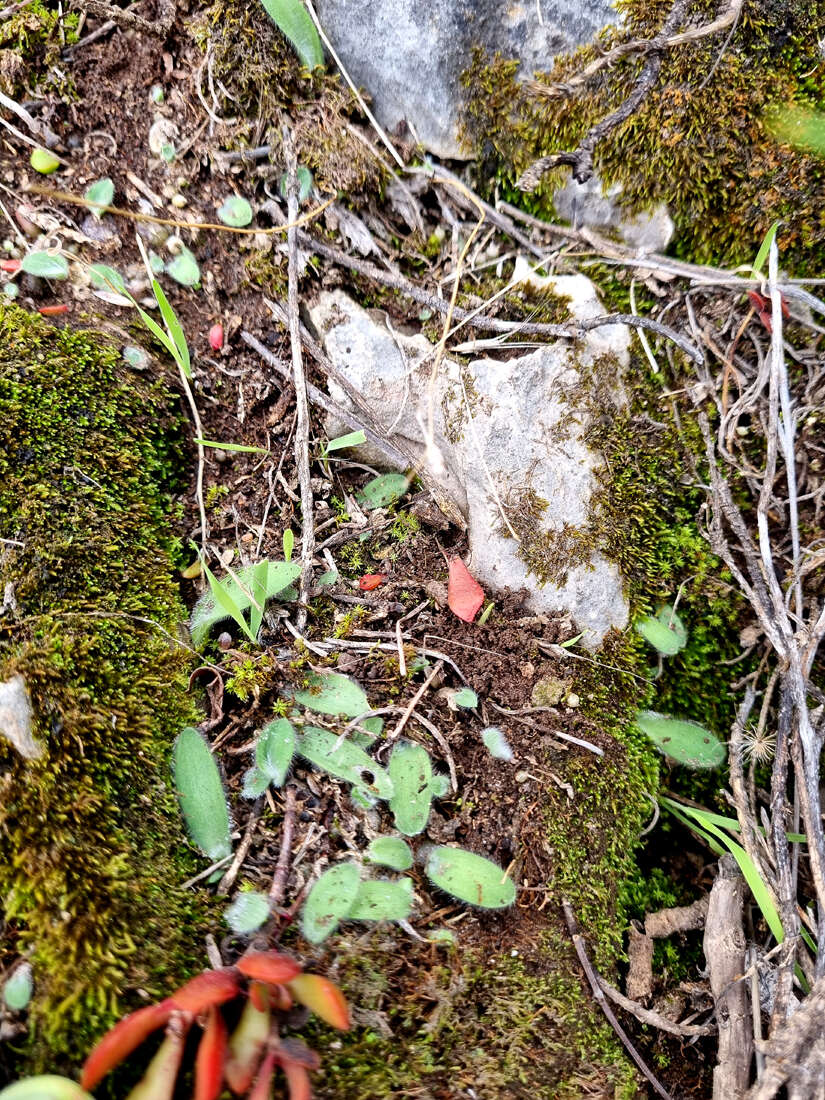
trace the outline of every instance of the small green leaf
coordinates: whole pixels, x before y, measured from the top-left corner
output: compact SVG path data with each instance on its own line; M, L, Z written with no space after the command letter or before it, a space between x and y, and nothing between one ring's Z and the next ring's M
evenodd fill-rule
M725 747L714 734L697 723L673 718L650 711L643 711L636 714L636 724L663 754L688 767L707 769L719 767L725 762L726 754Z
M43 251L30 252L22 259L21 268L24 272L33 276L49 279L64 279L68 277L69 271L68 263L63 256Z
M173 343L176 350L176 358L186 378L191 378L190 356L187 342L181 325L160 284L156 279L152 279L152 289L169 336ZM185 249L175 260L185 260L187 255L191 259L197 273L196 283L199 279L199 272L193 256ZM188 282L183 285L194 285ZM183 282L182 278L177 281Z
M265 448L249 445L245 445L209 440L199 437L195 437L194 442L199 445L223 450L229 452L256 453L265 454L269 453Z
M66 1078L53 1075L41 1075L21 1080L0 1091L0 1100L94 1100L91 1096L76 1083Z
M311 889L304 906L301 921L303 935L311 944L319 944L331 934L342 920L346 918L357 896L360 879L360 870L354 862L338 863L323 873Z
M203 736L194 728L186 727L177 738L173 751L174 779L182 814L193 842L214 862L231 855L230 823L226 798L217 765Z
M263 5L268 15L293 46L303 65L311 70L324 64L323 53L319 36L314 24L300 0L263 0Z
M421 745L399 740L394 746L389 760L388 769L394 792L389 804L394 815L396 826L400 832L407 836L413 836L422 832L429 817L433 793L433 772L429 755Z
M497 727L488 727L482 731L481 737L484 744L492 757L508 762L513 759L513 751L502 730Z
M294 547L294 533L291 528L286 528L283 533L283 544L284 560L288 562L291 560Z
M405 878L398 881L380 879L361 882L356 897L346 919L364 921L405 920L409 918L412 907L413 885L411 879Z
M104 208L111 205L114 197L114 184L110 178L106 177L93 182L85 193L85 198L88 202L93 204L91 211L94 217L100 220L104 212Z
M317 582L319 586L326 587L337 583L339 576L337 570L328 570L319 577Z
M770 248L775 238L781 222L776 220L769 229L759 249L753 265L753 272L754 278L760 278L763 265L767 259L770 251Z
M255 750L256 767L273 785L280 787L284 782L296 749L296 736L295 731L288 719L280 718L269 723L263 728Z
M408 870L413 864L412 853L407 843L399 837L379 836L372 840L366 851L366 858L371 862L387 866L396 871Z
M260 771L256 766L246 771L243 778L242 795L245 799L254 800L262 795L270 785L270 781L267 775Z
M409 480L405 475L398 473L387 473L370 480L357 495L357 500L371 509L385 507L393 503L405 494L409 485Z
M455 709L459 708L470 709L477 707L478 703L478 696L472 689L465 687L455 692L450 698L449 703L451 709Z
M231 195L225 199L217 212L220 220L226 225L231 227L240 228L248 226L253 219L253 210L249 202L241 196Z
M7 1007L14 1012L24 1011L31 1000L33 989L32 966L27 962L23 962L16 968L3 987L3 999Z
M179 254L167 265L166 270L168 275L181 285L188 287L194 287L200 283L201 275L197 261L193 253L188 248L183 248Z
M334 732L310 726L305 728L297 743L297 752L311 763L332 775L352 784L373 798L390 799L394 792L393 784L386 770L361 748L348 740L339 738Z
M170 142L164 142L160 148L160 156L166 163L170 163L175 159L176 151L174 143Z
M687 641L687 631L678 615L670 605L665 605L655 618L646 618L639 621L635 624L636 631L650 644L665 656L673 656L683 648Z
M485 908L506 908L514 903L516 895L515 886L502 869L490 860L461 848L438 846L430 849L425 868L427 876L442 890L469 904Z
M457 940L455 933L451 930L446 928L434 929L427 933L427 938L429 942L451 946L456 944Z
M242 614L250 608L252 594L258 602L276 598L287 599L289 587L302 571L299 563L265 561L236 571L234 576L219 580L207 568L206 575L211 588L196 602L190 621L190 629L193 645L198 648L206 639L214 626L229 618L234 620L251 640L256 640Z
M294 697L296 703L316 712L331 715L343 715L349 718L355 718L370 710L370 705L362 688L352 680L342 674L330 672L330 673L311 673L306 677L310 688L296 693Z
M268 920L270 915L270 905L268 897L260 893L243 891L239 893L233 902L225 911L224 918L234 933L244 935L254 932Z
M313 176L309 169L303 165L298 165L296 171L296 178L298 185L298 200L299 204L303 203L310 195L314 184ZM288 186L288 176L285 172L280 178L279 183L279 192L283 198L287 198Z
M90 283L93 288L98 289L108 290L121 295L128 296L128 291L124 279L116 269L104 264L92 264L89 269Z
M325 444L323 449L325 454L331 453L336 450L354 447L366 442L366 436L363 430L359 430L337 437L329 441Z
M60 166L60 159L52 153L42 148L37 148L32 151L30 158L31 167L40 174L50 174L56 171Z

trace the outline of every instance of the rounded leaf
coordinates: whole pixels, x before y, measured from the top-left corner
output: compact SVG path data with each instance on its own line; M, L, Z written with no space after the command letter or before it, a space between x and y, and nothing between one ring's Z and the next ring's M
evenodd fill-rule
M114 184L110 178L106 177L93 182L85 193L85 199L92 204L92 214L99 219L103 216L103 208L111 205L114 197Z
M308 689L295 693L295 702L319 713L355 718L370 710L368 699L362 688L352 680L342 674L331 672L318 674L312 673L307 676Z
M255 759L258 771L267 777L270 782L280 787L284 782L296 748L296 736L295 731L288 719L280 718L266 725L261 732L256 749Z
M302 914L302 933L310 943L319 944L330 935L350 911L357 895L360 881L360 870L354 862L338 863L323 873L312 888L306 900Z
M339 988L329 980L318 975L303 973L286 985L295 1000L307 1007L327 1023L341 1030L349 1030L350 1022L347 1003Z
M677 719L651 711L641 711L636 718L636 724L663 754L686 766L701 769L712 769L720 766L726 761L725 745L711 732L695 722Z
M372 921L396 921L409 919L412 907L413 885L411 879L405 878L397 881L385 879L368 880L361 883L352 906L347 916L347 920Z
M27 254L21 261L21 269L28 274L38 277L50 279L64 279L68 277L69 271L68 263L63 256L43 251L35 251Z
M388 771L394 792L389 804L394 815L396 828L406 836L413 836L422 832L427 824L433 795L433 775L430 756L421 745L399 740L393 748L388 765Z
M639 621L635 624L636 631L651 645L665 656L673 656L683 648L687 641L687 632L681 620L671 606L664 606L655 618L648 617Z
M201 277L200 268L194 255L190 250L184 247L181 251L166 267L167 274L182 286L191 287L199 285Z
M261 893L245 891L240 893L224 913L225 919L230 927L236 934L244 935L255 931L263 925L269 917L270 913L269 899Z
M225 198L217 212L219 219L227 226L239 228L249 225L253 218L253 211L249 202L241 196L231 195Z
M30 158L31 167L40 174L50 174L56 171L60 166L60 162L59 158L47 150L41 148L37 148L32 151Z
M289 956L273 951L247 953L237 964L237 969L245 976L251 979L274 985L285 984L301 973L301 966Z
M368 482L360 492L356 494L356 499L371 509L385 507L393 503L406 493L410 481L405 475L398 473L388 473L377 477Z
M7 1007L14 1012L23 1011L29 1004L33 990L32 967L28 962L24 962L16 968L3 987L3 999Z
M400 838L389 836L380 836L373 839L366 850L366 857L369 861L389 867L397 871L404 871L412 867L413 862L412 853L407 843Z
M508 762L513 760L513 751L502 730L497 727L491 727L484 728L481 735L483 743L492 757Z
M227 804L222 782L216 763L203 736L192 727L186 727L177 738L173 752L174 778L182 814L193 842L214 862L231 855L230 823Z
M89 1093L72 1080L54 1075L42 1075L19 1081L0 1091L0 1100L93 1100Z
M425 868L426 874L436 886L457 898L472 905L484 908L506 908L514 903L516 896L515 884L506 875L502 868L486 858L463 849L443 846L430 848Z

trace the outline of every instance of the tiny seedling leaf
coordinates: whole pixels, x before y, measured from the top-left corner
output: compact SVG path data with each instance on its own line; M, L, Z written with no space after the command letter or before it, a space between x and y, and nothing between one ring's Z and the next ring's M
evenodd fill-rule
M396 501L406 493L410 482L407 476L399 473L387 473L379 476L368 482L356 496L357 500L371 509L386 507Z
M271 722L263 728L255 750L256 768L274 785L280 787L284 782L296 748L296 736L295 731L288 719L282 718Z
M255 931L263 925L269 917L270 913L269 899L263 894L256 892L240 892L224 914L227 923L235 934L244 935L249 934Z
M425 868L426 874L436 886L466 903L484 908L505 908L513 904L517 892L512 881L498 865L483 857L464 849L441 846L430 848Z
M284 559L287 563L291 560L294 548L294 533L291 528L286 528L283 533L282 540L283 544Z
M316 727L307 727L297 742L297 752L306 760L332 775L352 784L358 790L372 797L387 800L393 797L394 789L393 784L388 772L361 748L346 739L342 740L333 732Z
M359 429L328 441L323 448L325 454L341 449L351 448L366 443L366 436L363 430Z
M4 984L3 991L3 999L7 1007L14 1012L19 1012L24 1010L30 1002L33 990L32 968L28 962L22 962Z
M188 249L184 247L166 267L167 274L178 283L186 287L193 287L199 285L201 276L199 266L193 253Z
M275 598L287 598L291 583L299 576L301 569L300 564L268 561L237 570L234 576L219 580L207 569L206 575L211 587L196 603L190 621L190 629L193 645L199 647L207 638L211 629L219 623L231 618L237 623L248 637L255 641L242 614L250 608L252 594L259 602ZM261 569L262 564L267 566L266 570Z
M323 53L319 36L314 24L307 11L300 0L262 0L264 8L271 19L292 45L303 65L311 70L324 64Z
M128 297L128 291L124 279L118 271L106 264L94 264L89 267L90 284L95 289L112 291L119 295Z
M298 185L298 200L299 204L304 202L310 196L314 183L312 173L305 165L298 165L296 169L296 178ZM288 173L281 174L279 182L279 192L283 198L287 198L289 180Z
M374 921L391 920L407 920L411 914L413 887L412 880L407 878L397 881L380 879L361 882L354 902L347 916L348 920Z
M319 944L331 934L342 920L346 918L357 896L360 879L360 870L354 862L338 863L323 873L311 889L302 911L301 925L303 934L310 943Z
M332 715L343 715L350 718L355 718L370 710L369 702L362 688L352 680L339 673L308 674L309 689L295 693L295 702L315 712Z
M325 572L318 577L318 585L323 587L330 586L338 582L339 576L338 571L333 569Z
M110 206L114 197L114 184L110 178L106 177L96 181L89 186L85 193L85 199L92 204L91 212L96 219L100 220L104 212L104 208Z
M465 687L455 692L448 700L451 709L456 709L460 708L467 709L474 709L478 704L478 696L472 689Z
M49 151L41 148L37 148L32 151L30 158L30 163L33 169L41 174L50 174L56 171L60 165L60 159L55 155Z
M217 212L222 223L231 227L240 228L248 226L253 218L253 210L249 202L241 196L231 195L224 200Z
M753 276L757 279L761 277L762 268L767 260L771 246L775 238L781 222L776 220L768 230L759 249L753 265Z
M687 641L687 631L681 620L673 608L668 605L663 607L655 618L649 617L639 621L634 625L637 632L651 645L665 656L673 656L683 648Z
M491 726L483 730L481 735L483 743L492 757L508 762L513 760L513 751L503 732L500 728Z
M68 263L63 256L43 251L36 251L27 254L21 261L21 270L33 276L49 279L64 279L68 277L69 271Z
M388 803L394 815L396 826L400 832L407 836L413 836L422 832L428 821L433 794L433 775L430 756L422 746L410 742L400 741L393 747L387 770L395 792Z
M673 718L650 711L642 711L636 715L636 724L662 753L681 764L694 768L709 769L719 767L724 763L726 754L724 746L714 734L697 723Z
M228 443L206 439L199 437L195 437L194 442L204 447L209 447L223 450L229 452L255 453L268 454L268 449L256 446Z
M0 1100L93 1100L92 1096L80 1087L77 1083L66 1078L54 1075L42 1075L21 1080L0 1091Z
M370 862L383 865L397 871L409 870L413 865L412 853L406 842L400 838L389 836L379 836L372 840L366 851L366 857Z
M192 727L186 727L177 738L173 752L174 779L183 816L193 842L214 862L231 855L230 823L226 798L217 765L203 736Z

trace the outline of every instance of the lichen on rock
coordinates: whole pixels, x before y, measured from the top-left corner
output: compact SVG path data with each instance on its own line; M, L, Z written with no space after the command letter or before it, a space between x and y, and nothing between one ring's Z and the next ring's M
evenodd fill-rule
M0 307L0 587L10 594L0 617L0 682L21 678L32 701L33 735L44 751L26 759L6 739L0 739L0 897L4 909L3 950L29 953L35 985L25 1066L54 1068L85 1054L90 1042L129 1002L128 989L158 993L163 974L179 976L195 963L197 908L169 886L187 875L189 863L170 786L168 760L173 735L193 713L186 689L187 653L176 644L174 630L183 617L171 576L167 527L168 487L180 454L175 410L165 386L133 373L95 334L58 329L14 306Z

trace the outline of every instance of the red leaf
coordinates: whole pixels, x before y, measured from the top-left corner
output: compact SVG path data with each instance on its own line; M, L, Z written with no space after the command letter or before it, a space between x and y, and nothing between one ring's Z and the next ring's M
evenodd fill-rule
M759 311L758 315L761 322L764 327L769 334L772 334L772 315L771 311L766 309L766 310Z
M215 323L209 330L208 337L210 346L213 350L218 351L222 348L224 340L224 335L223 326L219 323Z
M387 575L381 574L368 574L363 576L359 580L359 589L363 591L371 591L378 587L388 579Z
M68 313L70 308L68 304L63 303L43 306L38 308L38 313L44 316L58 316Z
M254 1085L248 1096L248 1100L269 1100L270 1094L270 1087L274 1073L276 1062L276 1056L274 1052L269 1052L264 1058Z
M287 1062L282 1067L287 1080L289 1095L289 1100L311 1100L311 1087L309 1075L303 1067L293 1062Z
M206 971L189 981L172 995L171 1000L176 1008L198 1015L212 1006L216 1006L234 998L241 991L237 972L234 967Z
M80 1083L84 1090L89 1091L95 1087L105 1075L124 1060L153 1032L167 1023L176 1007L172 1000L168 999L163 1002L140 1009L121 1020L104 1036L91 1052L83 1067Z
M448 606L458 618L466 622L472 622L479 610L484 600L484 591L471 574L460 558L456 557L451 560L449 564L448 597Z
M749 290L747 293L748 298L753 309L757 312L764 311L770 304L770 299L764 296L756 290Z
M9 273L15 273L21 268L22 261L18 259L8 259L0 261L0 270Z
M195 1066L195 1086L193 1100L217 1100L221 1093L227 1045L227 1030L221 1013L214 1006L209 1009L208 1020L197 1052Z
M273 951L247 954L239 960L237 967L246 977L271 984L284 984L290 981L301 973L301 967L296 961L289 957Z
M339 988L330 981L320 976L303 973L288 983L288 988L297 1000L311 1010L328 1024L342 1030L349 1030L350 1022L347 1003Z

